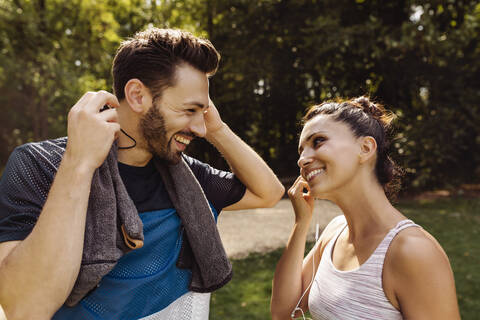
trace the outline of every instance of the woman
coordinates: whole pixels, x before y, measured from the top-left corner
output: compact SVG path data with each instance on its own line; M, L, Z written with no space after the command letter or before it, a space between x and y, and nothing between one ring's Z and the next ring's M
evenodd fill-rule
M388 197L394 193L399 172L387 154L387 134L393 115L366 97L360 97L355 99L325 103L311 107L304 118L304 124L299 143L299 159L300 175L288 192L295 212L295 223L287 246L276 268L272 289L271 311L273 320L302 316L308 309L314 319L460 319L453 275L447 256L438 243L430 234L408 219L389 203ZM307 257L303 259L307 234L312 216L315 198L328 199L337 204L344 213L330 222Z

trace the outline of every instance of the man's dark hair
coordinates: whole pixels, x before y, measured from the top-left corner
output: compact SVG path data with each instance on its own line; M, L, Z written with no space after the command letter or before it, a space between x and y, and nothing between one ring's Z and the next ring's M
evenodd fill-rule
M210 76L216 72L220 59L220 55L209 40L197 37L190 33L183 30L150 28L144 31L136 33L133 37L123 42L118 49L113 62L112 72L114 84L114 92L119 101L125 98L124 89L127 82L131 79L136 78L143 82L151 91L154 101L160 97L164 89L175 85L175 75L176 67L186 63Z

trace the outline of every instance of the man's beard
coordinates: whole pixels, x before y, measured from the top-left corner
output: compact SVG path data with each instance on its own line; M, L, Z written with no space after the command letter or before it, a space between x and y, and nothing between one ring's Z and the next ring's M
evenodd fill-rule
M165 119L160 113L155 103L140 120L139 124L139 128L142 133L147 145L148 151L171 164L177 164L181 159L182 152L172 152L171 147L173 136L168 141Z

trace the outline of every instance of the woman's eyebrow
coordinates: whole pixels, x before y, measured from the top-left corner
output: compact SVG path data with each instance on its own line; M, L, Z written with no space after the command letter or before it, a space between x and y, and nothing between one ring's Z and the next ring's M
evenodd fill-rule
M312 137L318 134L324 134L325 132L320 130L315 132L314 132L310 134L307 138L304 139L298 149L298 152L300 155L303 150L303 145L308 142L308 141L312 139Z

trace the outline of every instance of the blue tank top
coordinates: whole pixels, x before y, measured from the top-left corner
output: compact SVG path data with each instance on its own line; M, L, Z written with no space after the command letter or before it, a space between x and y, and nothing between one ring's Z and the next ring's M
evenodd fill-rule
M191 277L191 270L177 268L176 263L181 248L183 230L179 217L174 209L163 209L140 214L144 227L144 246L125 255L120 259L114 269L102 279L97 288L74 307L63 307L59 309L52 319L56 320L63 319L136 319L150 315L163 309L178 298L187 292ZM216 220L218 214L211 205Z

